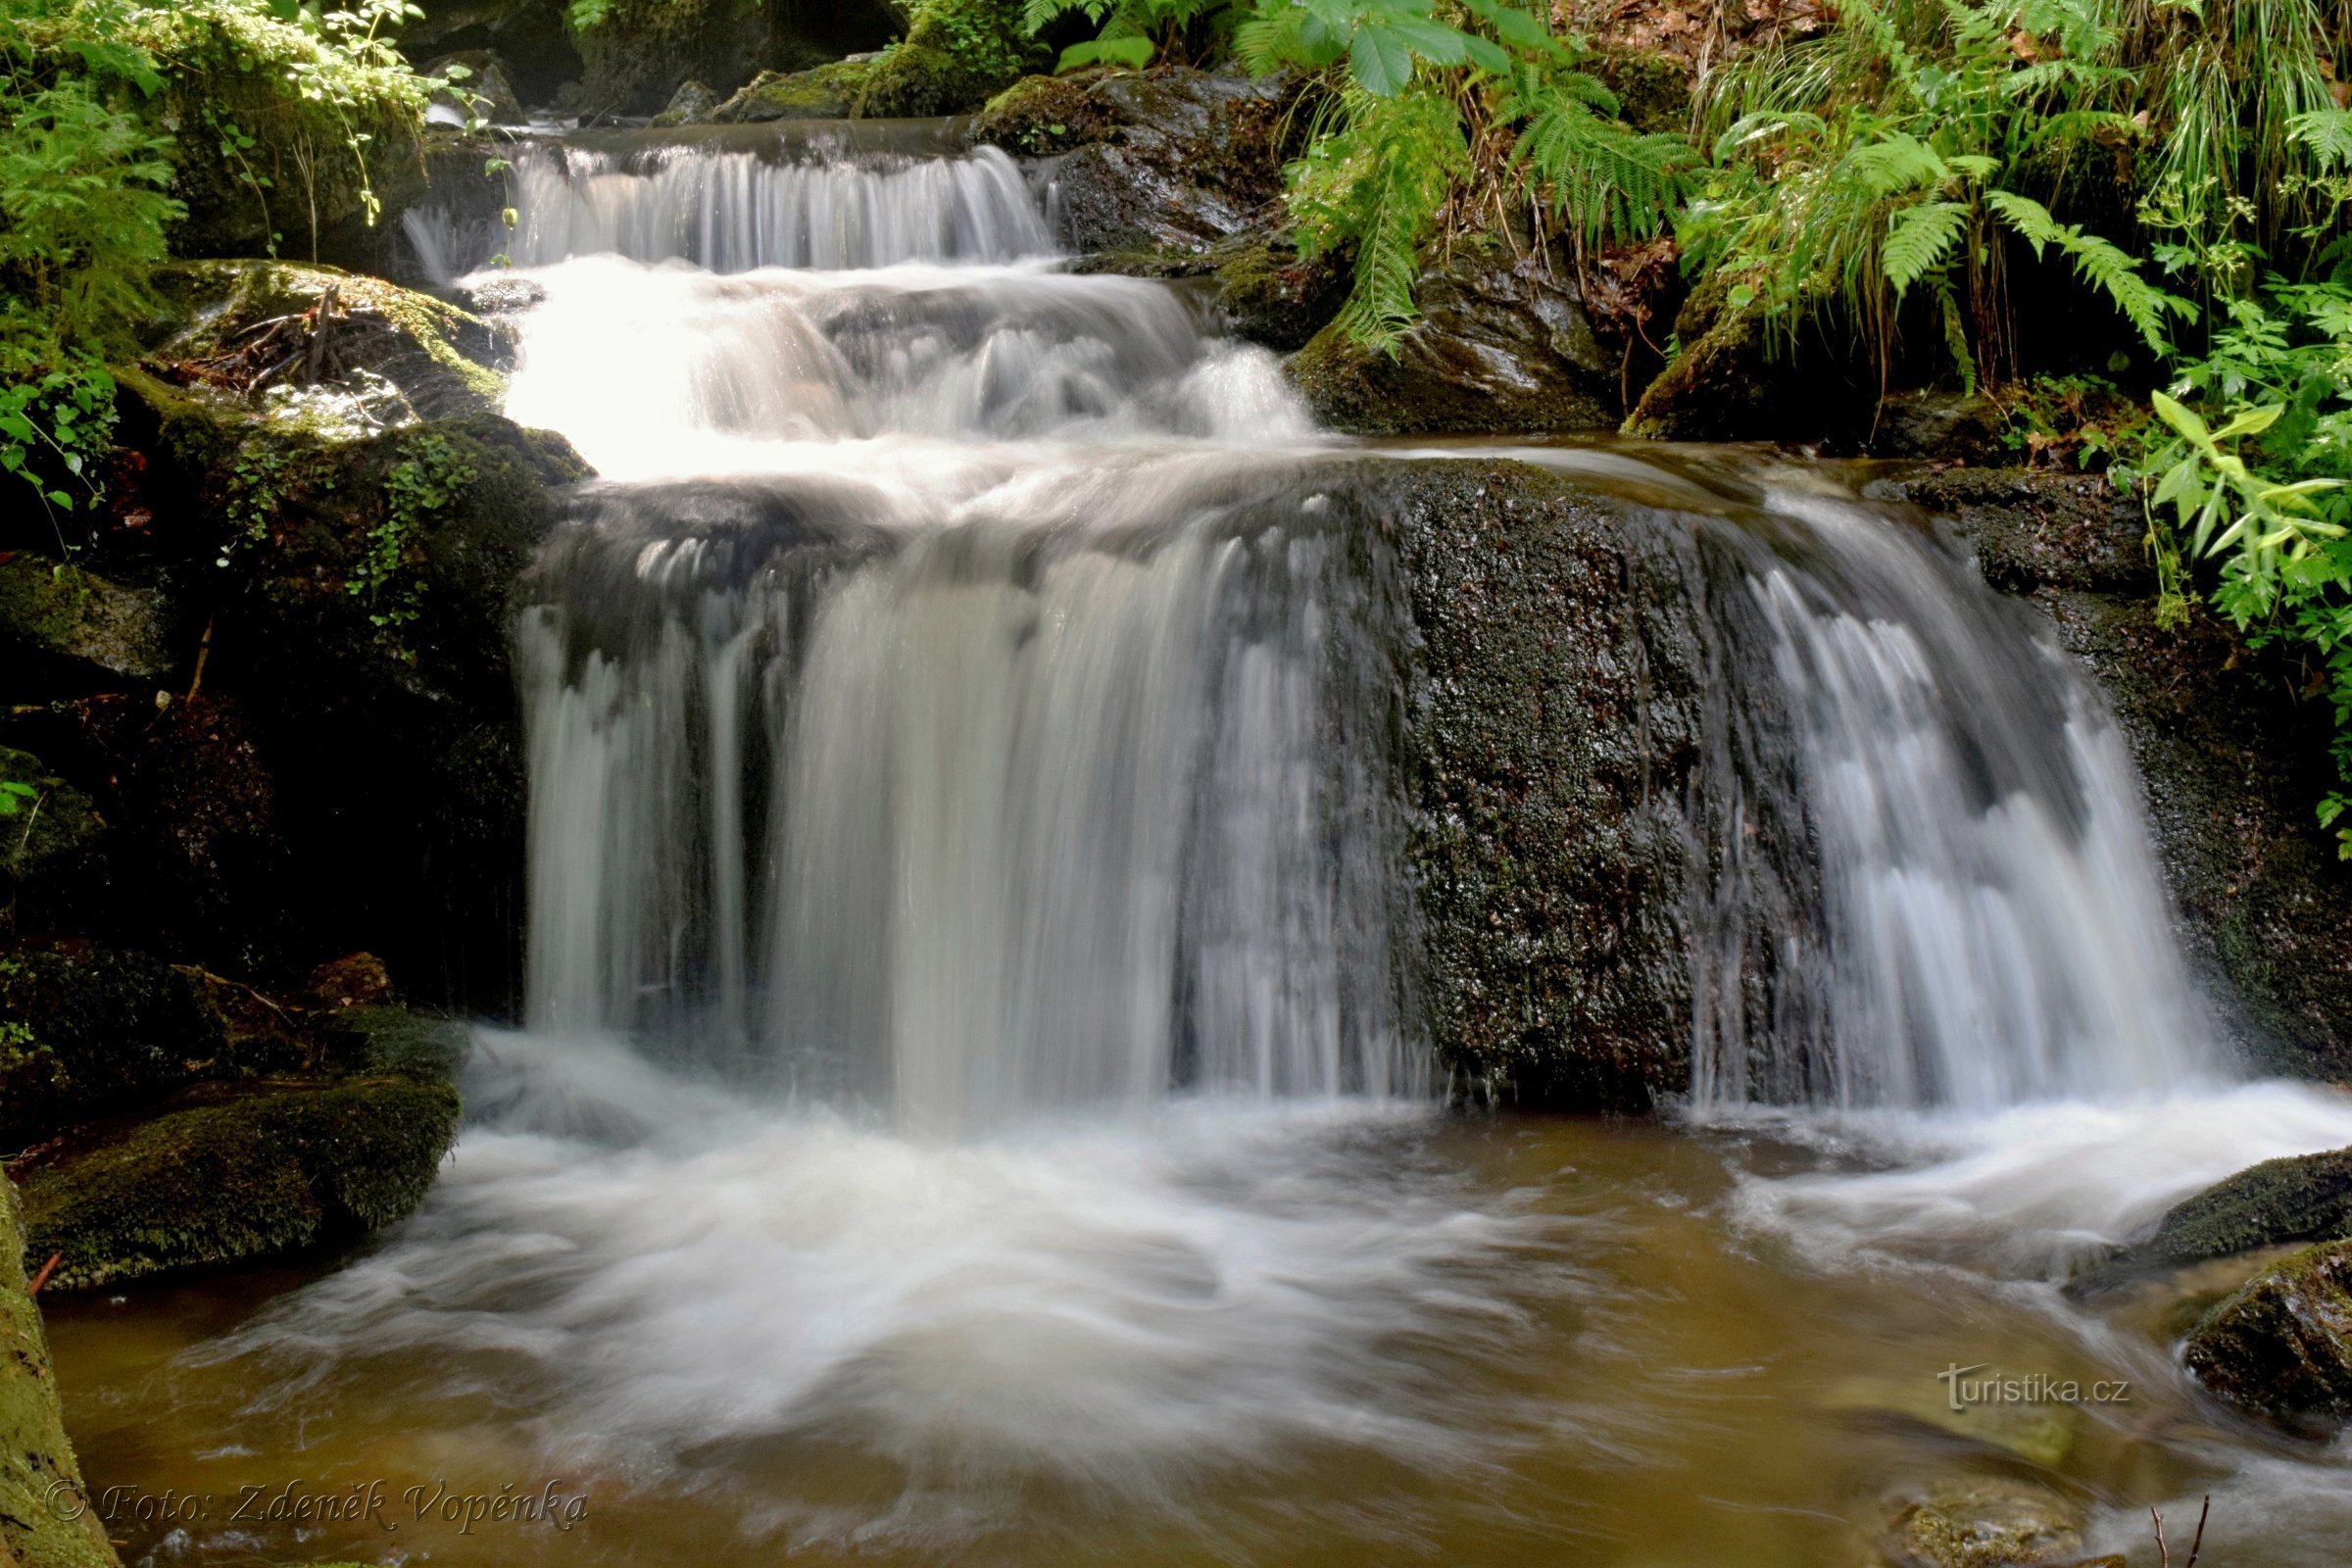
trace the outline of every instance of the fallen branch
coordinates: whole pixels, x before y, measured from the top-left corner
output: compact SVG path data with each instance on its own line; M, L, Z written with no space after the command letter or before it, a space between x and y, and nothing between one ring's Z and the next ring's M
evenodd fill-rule
M62 1251L53 1252L29 1282L27 1289L27 1296L37 1296L47 1283L62 1260Z
M2198 1523L2187 1559L2181 1568L2195 1568L2201 1549L2202 1539L2210 1511L2211 1494L2205 1494ZM2162 1514L2152 1507L2150 1511L2154 1526L2154 1533L2160 1555L2160 1568L2172 1568Z

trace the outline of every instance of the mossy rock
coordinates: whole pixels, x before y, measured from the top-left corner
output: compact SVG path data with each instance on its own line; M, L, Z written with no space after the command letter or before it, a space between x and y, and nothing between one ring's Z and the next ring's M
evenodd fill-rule
M1021 77L1050 64L1050 52L1029 34L1023 19L1023 0L915 0L906 36L873 61L855 112L861 118L918 118L972 113Z
M1449 432L1595 430L1615 424L1612 370L1572 292L1493 263L1462 256L1425 272L1416 291L1421 314L1390 353L1357 344L1337 321L1325 327L1286 365L1291 379L1324 422L1351 433L1374 435Z
M709 122L721 103L720 95L700 80L690 79L678 87L661 113L654 117L652 123L657 129Z
M325 319L322 363L328 356L347 386L360 371L381 377L398 390L404 406L391 414L429 419L498 412L507 389L503 373L514 357L513 331L431 296L339 269L273 262L203 261L166 266L155 278L167 312L145 327L149 364L162 373L192 385L231 387L264 368L249 346L265 324L317 311L331 290L336 306Z
M1102 96L1088 91L1088 76L1035 74L1024 77L989 100L975 116L970 131L973 141L995 145L1021 156L1051 156L1105 140L1118 128L1119 120Z
M2190 1332L2183 1354L2188 1368L2211 1390L2241 1408L2296 1429L2321 1431L2352 1421L2352 1241L2337 1241L2307 1249L2278 1261L2210 1312Z
M1930 1488L1924 1496L1901 1503L1886 1544L1886 1561L1908 1568L2071 1568L2082 1563L2083 1510L2078 1503L2041 1486L2010 1478L1954 1479Z
M197 1084L179 1093L159 1115L133 1125L85 1129L22 1165L28 1258L61 1255L53 1283L60 1289L85 1289L171 1270L230 1263L349 1239L406 1216L421 1201L456 1133L462 1102L447 1074L448 1051L427 1051L413 1039L378 1058L400 1068L328 1079L266 1079Z
M829 121L854 117L874 64L867 60L838 62L796 73L764 73L708 113L707 118L719 123L756 122L809 119Z
M84 1485L64 1426L62 1408L40 1314L27 1290L24 1238L14 1187L0 1174L0 1560L16 1568L115 1568L118 1563Z
M72 897L74 881L86 876L108 829L89 797L55 773L31 753L0 746L0 934L21 904Z
M0 687L16 687L24 676L39 677L43 684L100 690L128 681L151 681L171 672L176 662L173 650L177 625L172 602L159 590L122 585L81 567L31 555L0 557L0 651L14 649L13 667L0 676Z
M1635 130L1644 133L1687 133L1690 128L1694 74L1689 65L1671 55L1632 48L1603 46L1588 68L1619 100L1620 118Z
M2329 1152L2274 1159L2248 1168L2176 1205L2165 1216L2146 1251L2169 1264L2179 1265L2278 1245L2352 1239L2352 1149Z
M326 228L366 214L368 195L418 162L426 97L416 76L405 70L326 66L315 35L258 6L150 7L138 12L129 39L150 48L163 64L166 86L149 105L156 125L176 127L172 193L186 208L172 233L172 251L181 256L256 255L276 248L307 253ZM347 105L308 96L292 74L303 68L328 69Z
M146 954L101 950L76 951L21 950L0 956L0 1148L18 1148L93 1117L125 1113L159 1102L223 1056L227 1044L225 1024L186 974Z
M587 109L650 115L662 109L683 82L699 78L725 93L750 76L766 45L766 24L760 0L614 0L592 25L570 29L584 71L575 101Z

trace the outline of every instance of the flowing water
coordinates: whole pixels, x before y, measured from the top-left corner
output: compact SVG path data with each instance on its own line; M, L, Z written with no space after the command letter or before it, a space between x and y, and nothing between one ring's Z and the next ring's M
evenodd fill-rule
M1692 1097L1668 1125L1446 1111L1412 1023L1414 930L1381 657L1396 636L1328 498L1363 456L1315 431L1264 352L1222 340L1167 286L1057 271L1045 194L997 154L957 157L907 128L551 149L521 163L514 260L532 296L510 412L568 433L600 471L534 570L517 632L532 791L526 1026L479 1034L464 1138L422 1212L349 1258L60 1306L52 1324L73 1424L93 1485L191 1494L112 1518L133 1561L224 1563L416 1554L455 1563L944 1562L1813 1564L1861 1560L1896 1498L1943 1479L2034 1476L2082 1507L2091 1548L2139 1550L2144 1509L2213 1491L2212 1561L2317 1568L2352 1538L2352 1450L2291 1446L2224 1417L2176 1368L2166 1339L2222 1274L2071 1299L2060 1284L2200 1186L2265 1156L2352 1144L2352 1103L2313 1088L2241 1082L2176 953L2129 760L2103 709L2026 615L1973 584L1965 564L1811 469L1747 455L1520 449L1645 515L1695 514L1737 585L1710 612L1722 747L1767 760L1720 810L1799 827L1818 878L1735 851L1708 864L1687 917L1698 978ZM2059 1404L1952 1406L1946 1369L1986 1366L2103 1391ZM464 1497L548 1494L584 1496L577 1520L468 1519ZM380 1509L294 1521L289 1499L379 1483ZM475 240L420 224L422 247L453 268Z

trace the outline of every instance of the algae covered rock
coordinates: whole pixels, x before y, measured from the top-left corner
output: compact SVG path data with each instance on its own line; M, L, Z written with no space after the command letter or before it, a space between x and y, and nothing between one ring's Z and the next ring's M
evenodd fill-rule
M1462 256L1425 274L1416 292L1421 314L1391 354L1354 344L1336 322L1326 327L1286 365L1291 379L1324 422L1352 433L1378 435L1440 432L1592 430L1615 424L1615 368L1600 349L1572 287L1499 263Z
M1900 1502L1882 1559L1900 1568L2056 1568L2082 1562L2083 1510L2072 1500L2031 1482L2002 1477L1954 1479L1929 1488L1924 1495Z
M1029 34L1022 0L912 0L906 35L873 60L855 112L861 118L917 118L969 113L1025 74L1050 64L1050 51Z
M655 117L652 122L657 128L708 122L721 102L720 95L699 80L691 79L679 85L662 112Z
M2183 1354L2189 1369L2210 1389L2237 1406L2295 1428L2320 1429L2352 1421L2352 1241L2338 1241L2301 1250L2278 1261L2210 1312L2190 1332Z
M2352 1238L2352 1149L2329 1152L2273 1159L2244 1170L2176 1205L2165 1216L2145 1251L2167 1263L2178 1265L2277 1245Z
M348 1239L406 1216L421 1201L455 1134L461 1105L454 1086L396 1073L319 1082L297 1080L201 1084L183 1093L158 1116L121 1133L80 1135L27 1162L18 1171L24 1193L28 1254L61 1254L55 1288L84 1289L178 1268L227 1263Z
M376 278L329 268L273 262L214 261L175 264L160 270L155 281L168 313L148 327L149 361L161 374L181 384L236 395L257 406L273 395L297 400L308 389L339 390L361 406L351 416L374 425L497 412L505 394L504 369L514 359L513 332L441 300Z
M31 555L0 555L0 648L66 684L105 686L126 679L146 681L168 674L174 665L175 608L159 590L124 585L81 567Z
M24 1243L14 1187L0 1174L0 1560L17 1568L114 1568L118 1561L86 1491L63 1424L62 1408L39 1311L27 1291Z
M187 974L146 954L103 950L48 951L35 949L0 956L0 1148L18 1149L90 1117L127 1112L158 1102L220 1058L228 1043L223 1022Z
M836 62L795 73L764 73L722 102L710 108L702 117L720 123L764 122L788 120L835 120L855 117L873 64L869 59ZM666 112L660 122L670 122ZM675 122L695 122L690 118Z

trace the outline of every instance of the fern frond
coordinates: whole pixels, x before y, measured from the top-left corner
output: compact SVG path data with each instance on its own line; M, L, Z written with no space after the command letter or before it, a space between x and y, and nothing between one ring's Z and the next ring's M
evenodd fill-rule
M1945 268L1965 227L1970 210L1966 204L1950 201L1934 201L1906 207L1895 214L1880 254L1884 273L1898 300L1924 276Z

